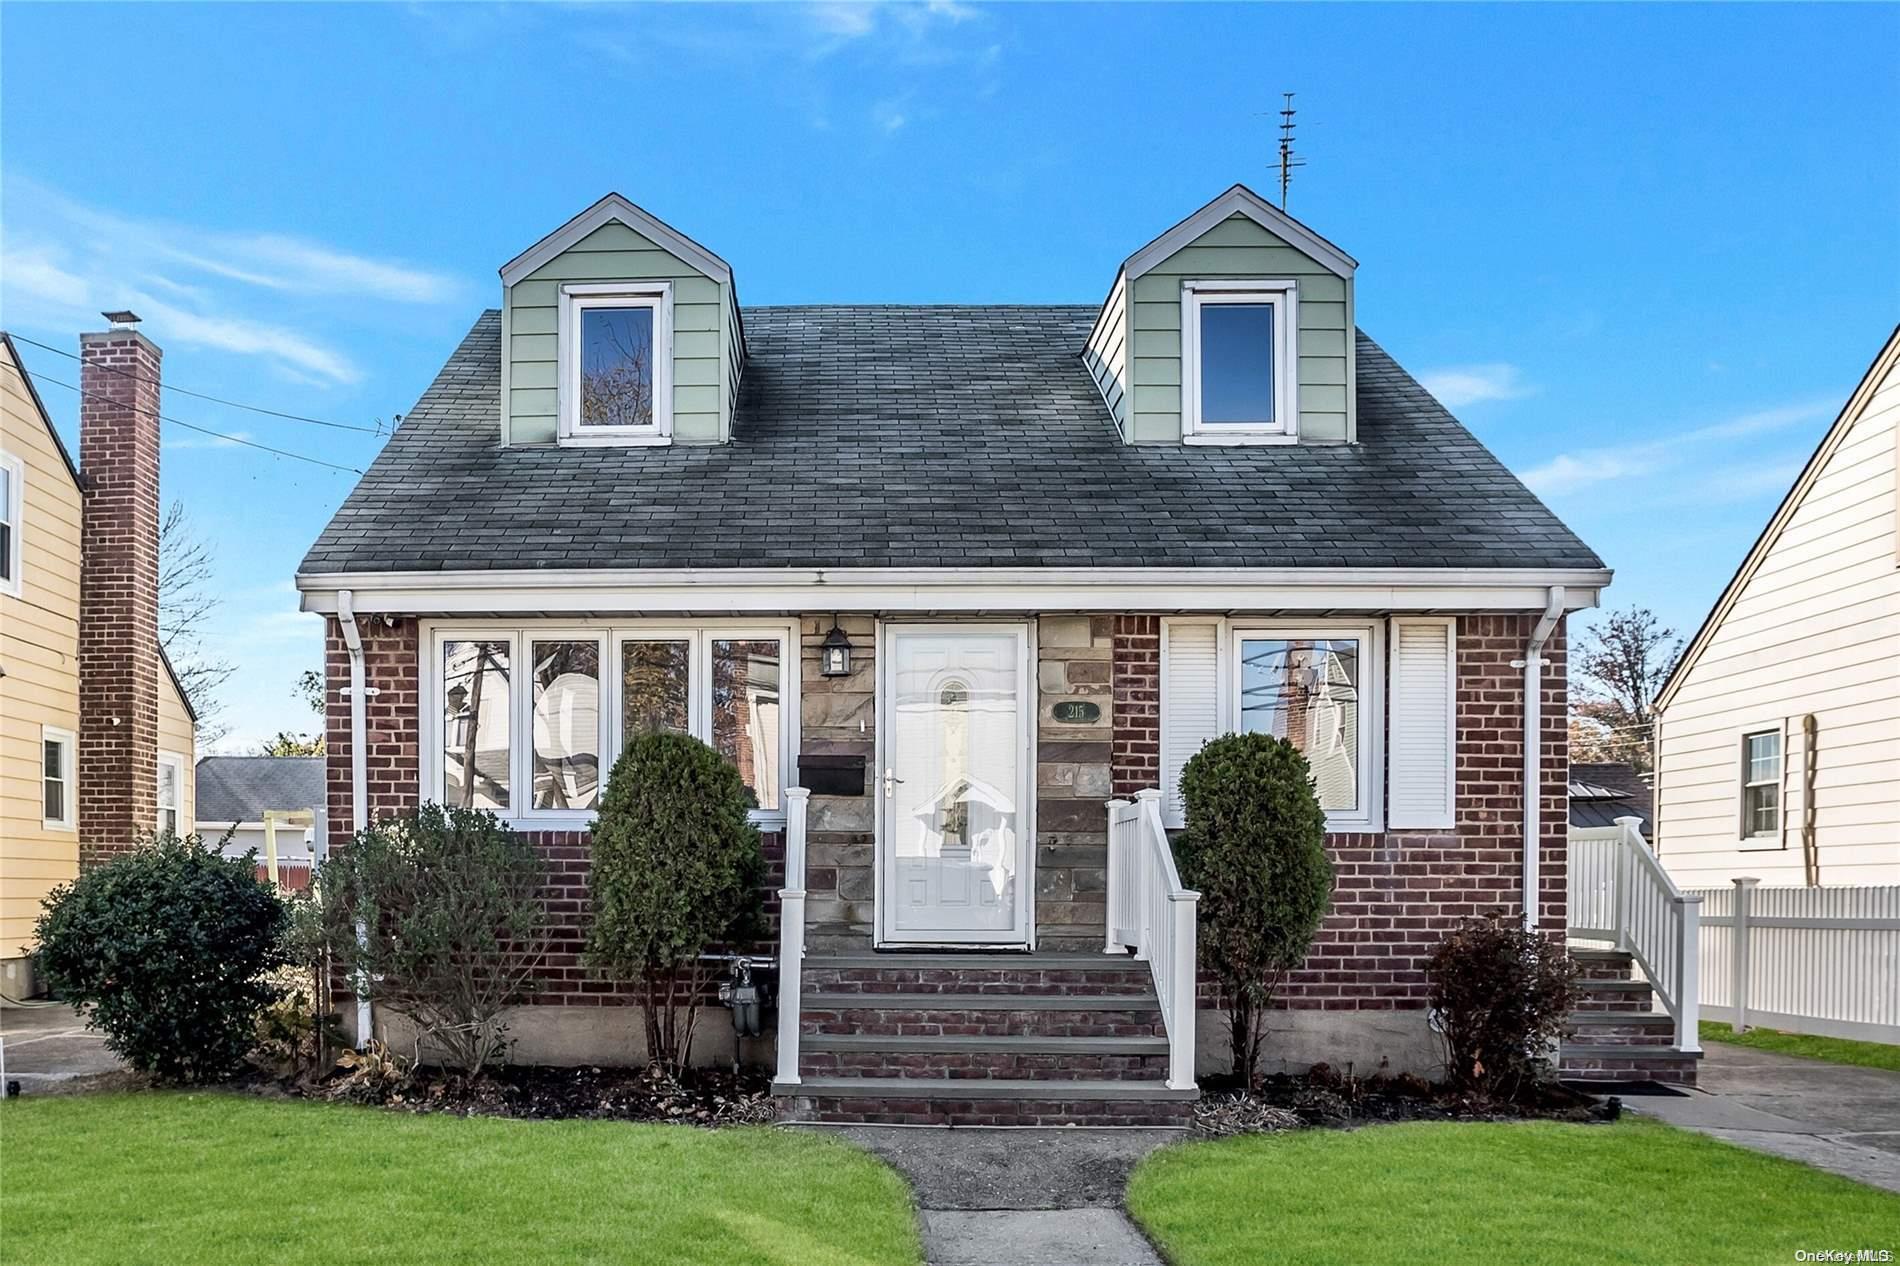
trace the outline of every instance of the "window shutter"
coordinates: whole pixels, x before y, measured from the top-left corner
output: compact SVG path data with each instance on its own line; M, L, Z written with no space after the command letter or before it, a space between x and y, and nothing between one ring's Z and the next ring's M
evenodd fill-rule
M1397 829L1449 829L1455 825L1455 639L1452 621L1443 619L1394 620L1392 663L1390 746L1390 827Z
M1219 624L1164 620L1162 634L1161 735L1160 759L1163 818L1169 827L1184 824L1184 807L1179 788L1181 772L1190 758L1219 733Z

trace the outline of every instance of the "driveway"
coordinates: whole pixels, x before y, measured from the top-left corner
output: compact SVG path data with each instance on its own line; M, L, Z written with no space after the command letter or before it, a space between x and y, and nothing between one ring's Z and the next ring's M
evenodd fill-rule
M21 1094L51 1093L82 1088L92 1089L115 1074L127 1076L118 1058L105 1048L102 1036L86 1030L74 1010L64 1005L37 1006L0 1009L0 1044L3 1048L6 1081L19 1083Z
M1750 1148L1794 1159L1900 1193L1900 1073L1832 1064L1711 1041L1698 1071L1698 1091L1682 1097L1641 1097L1626 1101L1632 1110Z

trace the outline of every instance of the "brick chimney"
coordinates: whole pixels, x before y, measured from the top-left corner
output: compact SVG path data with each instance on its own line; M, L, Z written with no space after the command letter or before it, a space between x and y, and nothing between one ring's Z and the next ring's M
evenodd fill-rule
M77 808L81 866L91 866L127 850L155 828L160 674L158 631L159 429L160 349L135 328L139 318L128 312L104 313L113 324L107 332L81 334L80 451L85 483L79 635L80 711Z

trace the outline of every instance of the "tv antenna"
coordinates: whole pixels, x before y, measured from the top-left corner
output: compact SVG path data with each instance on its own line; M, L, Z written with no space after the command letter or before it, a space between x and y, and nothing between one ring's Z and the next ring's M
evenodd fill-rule
M1294 149L1296 109L1293 104L1294 92L1283 92L1283 106L1279 113L1281 117L1278 153L1279 161L1280 208L1286 211L1290 182L1294 169L1305 166L1305 160L1295 156Z

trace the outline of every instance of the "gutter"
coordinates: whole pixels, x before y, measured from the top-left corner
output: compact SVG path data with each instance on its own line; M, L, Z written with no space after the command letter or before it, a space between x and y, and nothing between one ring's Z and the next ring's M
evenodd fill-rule
M336 614L349 656L349 683L347 690L350 710L351 832L359 832L367 826L367 779L365 667L363 646L354 611L353 592L346 589L338 592ZM370 1039L372 1015L366 979L360 975L355 983L357 998L357 1043L360 1050ZM366 929L358 925L359 944L367 940Z
M1541 670L1544 665L1543 651L1565 609L1565 587L1557 584L1549 588L1546 606L1527 643L1524 657L1511 665L1524 669L1523 868L1523 917L1526 930L1536 931L1540 914L1541 784Z

